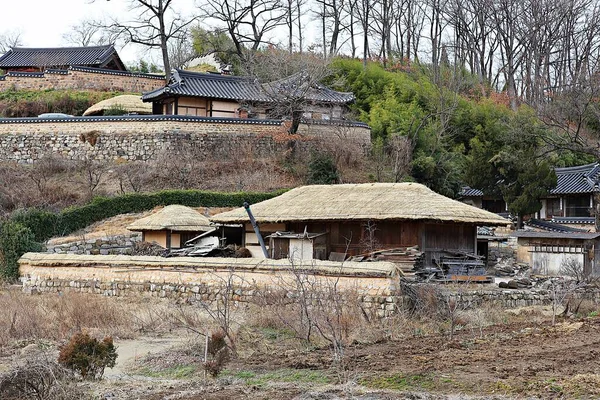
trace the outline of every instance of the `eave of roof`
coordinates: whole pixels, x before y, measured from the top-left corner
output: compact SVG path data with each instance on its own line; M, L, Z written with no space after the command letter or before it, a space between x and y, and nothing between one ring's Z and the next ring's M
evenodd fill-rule
M511 235L518 238L547 238L568 239L591 240L600 237L600 232L565 232L535 231L517 231Z
M600 163L594 163L573 167L555 168L555 172L557 176L557 186L549 192L552 194L579 194L592 193L598 191L598 185L600 177Z
M459 195L462 197L483 197L484 194L482 190L469 187L470 186L466 186L461 188L461 191Z
M526 224L533 227L547 231L562 232L588 232L585 230L571 227L561 224L555 222L538 219L530 219Z

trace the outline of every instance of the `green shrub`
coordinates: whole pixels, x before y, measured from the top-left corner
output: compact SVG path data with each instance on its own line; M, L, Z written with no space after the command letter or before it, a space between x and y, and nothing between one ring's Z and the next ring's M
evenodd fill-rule
M58 215L51 212L33 208L29 209L23 209L15 211L11 216L11 221L18 223L30 229L34 236L34 240L38 242L42 242L49 238L61 233L62 232L57 231L58 225Z
M329 155L323 154L314 154L308 166L308 173L307 184L332 184L339 183L339 176L337 168L334 161Z
M158 206L178 204L194 207L241 207L245 201L252 204L266 200L281 194L281 191L270 193L253 193L245 192L227 193L193 190L167 190L153 193L131 193L110 198L96 197L89 203L82 206L75 206L69 207L56 214L50 212L34 209L16 211L11 217L11 221L17 222L30 229L36 241L42 242L56 235L65 235L86 227L95 222L121 214L146 211Z
M18 260L23 254L29 251L41 251L41 246L35 240L35 236L30 229L17 222L8 221L0 224L0 277L5 280L13 281L19 278L19 269Z
M113 343L112 337L105 337L101 342L84 332L79 332L74 335L67 344L60 349L58 360L60 364L80 374L83 379L97 379L101 378L106 367L113 368L117 357L116 348Z

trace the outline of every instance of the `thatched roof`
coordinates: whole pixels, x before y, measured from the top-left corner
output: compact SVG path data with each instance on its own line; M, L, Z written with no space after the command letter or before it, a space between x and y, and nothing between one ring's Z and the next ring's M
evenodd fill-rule
M147 269L171 269L184 272L195 272L223 270L227 271L268 272L288 271L303 272L323 275L346 276L389 277L402 275L402 271L393 263L384 261L370 262L339 262L316 260L305 260L292 263L289 259L274 260L270 259L244 258L183 257L176 257L168 258L152 256L96 255L86 255L43 253L26 253L18 260L21 266L27 265L33 267L84 267L111 268L119 272L124 272Z
M163 208L159 211L149 216L137 220L126 228L133 231L158 231L162 230L183 231L189 231L193 232L206 231L213 229L210 225L208 218L192 208L180 205L170 205Z
M139 95L121 95L101 101L93 105L84 112L82 116L99 115L103 115L105 110L113 108L122 108L127 112L147 115L152 114L152 103L144 103Z
M415 183L371 183L363 184L321 185L305 186L293 189L275 198L252 205L251 210L258 223L316 221L346 221L421 220L464 223L495 226L509 224L509 221L495 214L440 195L423 185ZM244 208L240 208L213 216L210 221L221 223L241 223L250 221Z

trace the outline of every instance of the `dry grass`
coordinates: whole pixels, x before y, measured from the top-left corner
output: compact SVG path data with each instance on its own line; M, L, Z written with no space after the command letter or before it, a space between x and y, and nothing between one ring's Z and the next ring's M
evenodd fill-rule
M0 289L0 348L17 344L43 339L55 341L61 341L70 337L73 333L85 330L99 336L111 336L121 338L132 338L141 334L159 334L180 327L202 327L207 322L197 306L178 306L167 300L155 299L150 300L140 297L116 298L90 294L76 293L29 295L16 290Z

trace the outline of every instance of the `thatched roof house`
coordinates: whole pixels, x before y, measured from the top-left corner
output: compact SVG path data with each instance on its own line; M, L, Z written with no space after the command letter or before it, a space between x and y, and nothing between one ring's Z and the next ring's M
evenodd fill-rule
M293 189L275 198L252 205L251 209L264 236L277 231L327 233L325 248L317 258L327 258L332 251L356 255L373 248L391 248L418 245L422 251L433 253L439 250L454 250L472 253L476 252L477 226L506 226L509 221L497 215L443 196L420 184L414 183L370 183L364 184L323 185L306 186ZM211 217L211 221L218 223L240 223L246 226L246 246L252 248L257 242L245 210L240 208Z
M125 111L127 113L133 113L143 115L148 115L152 114L152 105L148 103L144 103L139 95L121 95L115 97L100 101L87 109L83 114L83 116L88 116L105 115L106 110L117 109Z
M203 232L209 231L213 229L208 218L192 208L180 205L170 205L163 208L159 211L149 216L139 219L127 227L129 230L142 232L142 241L155 242L165 248L179 248L188 240Z

